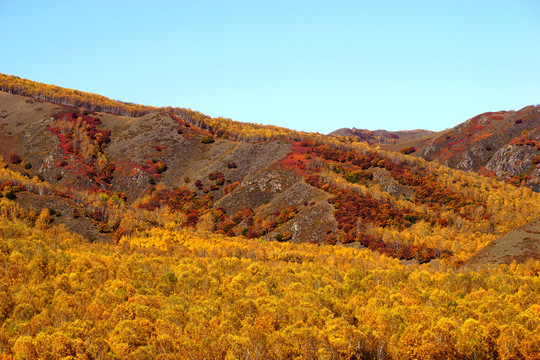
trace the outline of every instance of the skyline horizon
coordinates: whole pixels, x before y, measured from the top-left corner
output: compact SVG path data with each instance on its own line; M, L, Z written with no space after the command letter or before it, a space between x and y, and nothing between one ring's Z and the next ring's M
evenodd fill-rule
M173 108L182 108L192 110L214 118L222 118L229 119L236 122L249 123L263 125L283 127L291 130L309 133L317 133L325 135L328 135L332 132L343 129L353 129L373 131L380 131L380 130L392 132L426 130L430 131L434 133L441 132L450 129L479 115L490 112L511 111L518 111L526 107L540 105L540 104L529 104L517 109L508 109L490 110L476 114L462 121L457 122L455 125L441 129L415 128L402 128L396 129L378 128L374 128L356 127L358 126L336 128L328 132L308 131L275 124L265 124L254 121L240 121L225 115L212 116L202 111L188 107L179 105L172 105L158 106L150 104L131 102L133 101L111 98L102 94L90 92L82 89L74 88L67 88L71 90L89 93L100 96L104 96L111 100L119 102L151 107L164 108L172 107ZM41 83L41 82L32 80L32 79L23 78L15 74L4 74L4 75L16 77L25 80ZM62 88L66 88L52 83L42 83L47 85L57 86Z
M540 26L540 2L529 0L426 2L418 0L311 2L304 0L263 3L240 0L184 2L165 0L149 4L141 0L96 1L89 3L63 0L47 3L35 0L21 1L0 1L0 21L6 30L0 36L0 71L35 81L100 94L109 98L154 106L179 106L191 108L213 117L227 117L236 121L275 125L303 131L327 133L339 128L385 129L393 131L411 128L435 130L450 128L483 112L520 109L539 102L540 96Z

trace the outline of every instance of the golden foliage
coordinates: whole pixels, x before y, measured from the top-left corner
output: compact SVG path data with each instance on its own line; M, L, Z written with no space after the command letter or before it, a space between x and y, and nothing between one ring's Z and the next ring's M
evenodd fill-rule
M22 219L7 219L5 214L0 220L0 352L14 358L40 359L66 357L89 358L245 358L286 359L303 358L472 359L511 358L534 359L540 339L540 269L538 261L475 271L444 268L436 270L427 265L406 267L398 261L369 251L343 247L256 241L177 230L172 223L123 237L119 245L91 244L61 227L35 228ZM8 206L12 201L0 199L0 207Z

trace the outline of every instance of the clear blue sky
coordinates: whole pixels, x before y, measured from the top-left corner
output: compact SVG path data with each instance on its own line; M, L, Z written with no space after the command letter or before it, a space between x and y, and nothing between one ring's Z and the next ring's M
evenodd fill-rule
M540 103L540 1L459 1L293 1L156 1L0 0L0 72L42 82L101 94L114 99L150 105L187 107L214 116L230 117L234 120L278 125L300 130L326 133L341 127L396 130L420 128L443 130L485 111L509 110Z

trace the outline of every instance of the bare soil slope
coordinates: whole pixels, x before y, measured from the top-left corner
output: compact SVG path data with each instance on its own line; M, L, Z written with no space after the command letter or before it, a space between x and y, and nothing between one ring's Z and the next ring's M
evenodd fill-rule
M510 232L497 239L481 250L468 262L467 266L474 266L490 264L508 264L514 261L520 263L530 259L540 259L540 220L535 220L530 222L518 229Z

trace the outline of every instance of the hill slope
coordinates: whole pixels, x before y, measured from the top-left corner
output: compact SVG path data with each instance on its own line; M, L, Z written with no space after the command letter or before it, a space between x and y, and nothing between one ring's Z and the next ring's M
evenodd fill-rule
M234 142L243 135L223 132L219 138L216 130L199 127L195 119L184 120L166 109L132 118L64 105L57 105L16 95L0 93L0 108L2 112L0 153L8 164L8 169L30 177L37 176L50 185L47 194L68 200L73 209L67 210L65 200L54 207L73 213L74 222L62 221L72 229L83 228L83 219L91 220L94 229L84 232L88 238L118 240L141 227L151 226L150 212L173 212L183 225L229 235L285 241L339 244L355 243L400 259L424 262L439 258L461 263L500 235L539 216L538 196L479 177L457 172L396 153L377 151L349 139L293 132L287 138L283 129L276 140ZM39 212L39 206L32 206L32 202L47 204L23 193L36 184L22 185L19 201L27 210ZM125 212L135 219L127 222Z
M419 129L415 130L401 131L394 131L378 130L372 131L364 129L348 128L343 128L334 131L327 135L334 136L353 137L357 139L357 141L361 141L373 144L397 144L402 143L424 137L433 133L432 131Z
M330 134L354 137L361 141L381 145L385 149L393 151L400 151L407 154L412 153L429 161L437 161L446 166L466 171L475 171L486 176L496 177L500 180L519 186L526 186L531 188L535 191L540 191L540 106L529 106L517 111L508 111L490 112L478 115L451 129L435 133L423 130L416 130L408 132L395 132L391 133L379 130L375 131L352 129L340 129Z
M522 262L527 259L540 259L540 220L535 220L530 222L518 229L510 232L497 239L478 252L474 256L468 263L469 266L473 265L492 264L507 264L513 262Z
M0 277L0 356L5 359L79 358L84 359L230 359L234 358L289 359L307 358L366 359L456 359L536 358L540 344L539 269L532 263L474 271L470 269L435 271L426 266L404 266L396 260L368 251L337 246L253 241L245 238L193 233L179 227L169 218L163 225L123 238L118 245L91 243L59 226L39 220L34 227L10 200L3 197L0 201L0 260L3 268Z
M468 171L476 171L482 174L496 177L514 184L527 186L540 192L540 106L529 106L517 111L504 111L481 114L447 131L420 147L416 154L428 160L436 160L447 166Z
M540 349L540 271L536 252L527 247L508 256L492 254L513 244L512 231L540 217L540 193L415 157L376 149L347 137L332 137L210 118L187 109L169 108L158 109L113 101L96 95L0 76L0 87L26 96L0 92L0 203L0 359L80 358L85 359L241 359L332 359L536 359ZM510 265L460 267L469 260L471 264L519 261ZM526 227L516 231L527 238L534 229Z

